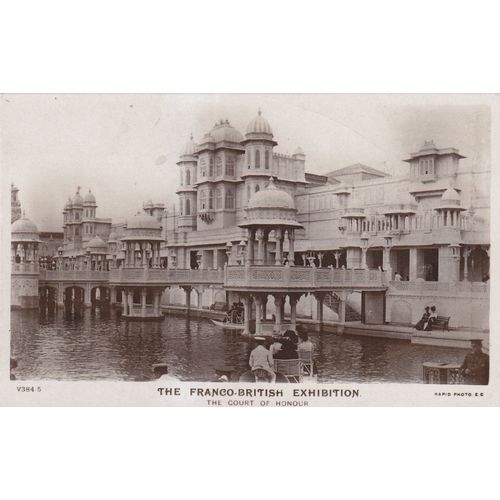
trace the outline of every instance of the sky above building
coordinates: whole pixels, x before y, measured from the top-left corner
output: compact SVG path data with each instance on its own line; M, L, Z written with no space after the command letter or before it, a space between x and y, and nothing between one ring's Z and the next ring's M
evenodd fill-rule
M438 148L455 147L468 158L463 163L479 170L490 169L490 122L487 96L416 95L266 94L132 94L74 94L48 95L25 94L0 96L0 158L4 175L20 189L19 197L27 216L37 223L40 230L61 230L62 207L79 185L84 195L90 187L98 200L98 217L110 217L115 221L132 216L148 200L165 203L169 209L178 202L175 193L178 184L178 155L192 132L197 141L220 119L226 119L244 134L248 123L260 109L270 124L277 142L276 152L291 154L299 145L306 154L306 171L321 174L356 163L362 163L394 175L405 175L409 165L401 160L419 149L425 140L433 139Z

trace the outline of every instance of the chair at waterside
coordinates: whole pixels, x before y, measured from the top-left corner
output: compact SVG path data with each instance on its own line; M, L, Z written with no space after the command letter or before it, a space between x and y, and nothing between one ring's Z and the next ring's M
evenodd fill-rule
M272 374L271 374L266 370L262 368L256 368L252 370L251 371L255 378L255 382L271 382L272 378Z
M285 377L288 381L293 382L301 382L302 378L301 369L301 363L300 359L289 359L283 360L279 359L275 359L274 362L275 372L279 373Z
M313 362L312 351L301 351L299 348L298 352L302 373L304 375L313 377Z

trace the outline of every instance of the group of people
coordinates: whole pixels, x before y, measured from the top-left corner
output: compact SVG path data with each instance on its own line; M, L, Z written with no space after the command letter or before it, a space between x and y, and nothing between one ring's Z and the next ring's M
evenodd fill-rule
M281 336L268 338L257 336L253 338L257 345L251 352L249 360L249 364L252 372L259 369L267 372L269 381L273 383L276 379L276 374L274 368L274 360L277 359L285 360L290 359L299 359L299 352L306 353L312 353L313 349L313 343L309 340L307 332L299 325L298 329L298 335L292 330L288 330Z
M415 330L426 331L431 331L433 325L437 319L437 311L434 305L430 307L426 305L424 313L415 326Z
M244 308L242 302L233 302L224 319L224 323L241 324L244 320Z

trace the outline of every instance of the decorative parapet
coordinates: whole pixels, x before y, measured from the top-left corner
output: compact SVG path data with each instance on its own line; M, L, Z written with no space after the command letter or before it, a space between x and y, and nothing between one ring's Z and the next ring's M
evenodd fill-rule
M411 282L409 281L392 281L388 283L388 290L389 294L426 296L435 294L445 296L468 295L479 295L484 296L489 294L489 283L464 281L454 282L420 281Z
M385 289L386 275L384 271L377 270L320 268L295 266L257 266L233 266L226 266L224 284L227 288L235 288L240 289L251 288L281 290L285 291L294 289L307 290L315 290L339 288Z
M223 270L215 270L203 269L199 270L185 269L140 268L123 268L121 269L114 269L110 271L110 283L116 285L140 285L144 286L149 285L158 285L165 286L174 285L209 284L222 284L224 279L224 274Z
M94 282L96 281L105 282L109 281L110 271L101 271L79 270L52 270L40 269L39 278L40 281L57 282L82 282L89 281Z

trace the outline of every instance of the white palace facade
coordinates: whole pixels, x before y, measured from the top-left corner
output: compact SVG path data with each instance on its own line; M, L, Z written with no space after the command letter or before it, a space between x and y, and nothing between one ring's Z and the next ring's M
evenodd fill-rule
M342 326L352 321L376 325L411 325L419 319L426 305L435 305L439 315L450 316L450 327L489 330L489 263L490 241L489 214L489 169L461 166L462 154L453 147L440 148L430 141L404 159L407 165L406 175L394 176L359 163L321 175L306 172L306 154L299 147L291 156L276 152L277 142L270 125L259 111L243 135L226 120L221 120L196 143L192 136L179 155L178 209L166 210L164 204L148 202L137 215L122 224L96 217L97 202L90 190L83 198L78 191L67 203L63 212L64 241L57 255L37 255L39 237L34 224L22 217L12 225L13 307L33 307L37 299L23 297L23 271L31 284L29 294L39 296L39 302L54 301L59 305L80 299L86 306L105 301L120 305L125 319L161 319L165 310L196 309L207 312L240 299L245 307L248 331L264 333L268 324L274 331L296 325L296 321L330 322Z

